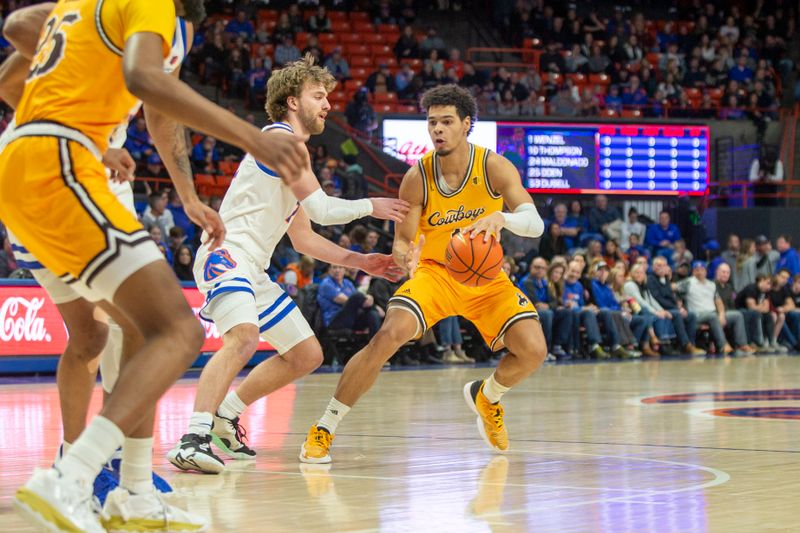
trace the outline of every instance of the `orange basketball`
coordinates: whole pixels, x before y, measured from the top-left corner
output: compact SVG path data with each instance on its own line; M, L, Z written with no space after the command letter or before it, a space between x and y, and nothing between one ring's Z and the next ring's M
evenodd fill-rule
M503 249L493 236L485 243L483 233L476 235L473 240L458 231L451 238L445 253L445 264L448 271L455 281L469 287L482 286L492 281L498 274L502 268L503 260Z

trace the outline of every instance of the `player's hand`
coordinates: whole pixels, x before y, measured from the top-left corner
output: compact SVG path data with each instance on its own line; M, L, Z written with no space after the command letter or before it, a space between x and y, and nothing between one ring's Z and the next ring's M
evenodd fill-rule
M417 242L412 242L411 245L403 258L403 264L401 266L406 272L409 278L413 278L419 264L419 258L422 253L422 247L425 246L425 235L420 235Z
M102 163L111 170L111 179L117 183L121 183L133 181L135 177L134 173L136 168L136 163L126 149L122 148L108 148L102 159Z
M405 274L404 269L397 265L391 255L379 254L363 254L363 263L360 268L365 272L372 276L381 277L393 282L395 282L402 278Z
M371 201L373 208L372 217L384 220L391 220L398 223L402 222L410 209L410 205L407 201L394 198L372 198Z
M276 129L263 133L253 140L252 146L247 148L253 157L277 173L285 183L289 184L299 179L305 170L310 172L310 159L305 143L308 137L289 133Z
M484 233L484 242L488 242L491 234L492 234L499 243L500 239L500 235L501 231L504 226L505 220L501 212L497 211L478 220L463 230L463 233L473 239L482 232Z
M214 250L220 247L223 243L226 233L225 227L219 214L211 208L198 200L184 205L184 210L191 221L201 227L208 235L208 240L203 243L210 242L210 249Z

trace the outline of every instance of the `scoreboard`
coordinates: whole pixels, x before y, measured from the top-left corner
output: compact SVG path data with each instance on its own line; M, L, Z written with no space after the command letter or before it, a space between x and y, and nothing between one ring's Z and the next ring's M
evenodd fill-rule
M587 123L502 122L478 121L469 139L473 143L492 148L515 164L525 188L531 192L558 194L599 194L673 195L677 194L704 195L709 178L709 127L702 125L639 123L635 124ZM426 151L432 149L425 121L417 119L384 119L383 130L385 151L412 164Z
M517 124L497 123L497 150L514 162L520 172L525 187L532 192L586 193L611 192L638 194L665 194L684 193L696 195L705 193L709 174L709 130L704 126L585 124L576 125L558 124Z

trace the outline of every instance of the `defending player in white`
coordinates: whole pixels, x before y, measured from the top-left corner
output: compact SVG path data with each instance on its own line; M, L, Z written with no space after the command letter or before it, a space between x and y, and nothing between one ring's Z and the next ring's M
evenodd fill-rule
M212 440L224 454L235 459L252 459L256 454L244 442L239 416L248 405L316 369L323 360L321 348L310 327L293 301L265 272L277 243L287 233L297 251L329 263L360 269L372 275L397 280L402 274L390 255L360 254L342 248L313 232L309 219L321 225L343 224L367 216L401 222L408 211L408 203L397 199L381 198L349 201L327 196L311 171L310 160L301 178L290 185L284 184L273 171L246 155L221 206L220 212L227 229L227 236L221 248L213 250L206 244L199 249L195 262L194 273L198 288L206 294L207 303L200 316L214 322L223 337L223 346L206 365L200 377L194 408L188 431L168 454L169 461L180 469L216 474L224 469L224 462L210 448ZM330 106L326 96L335 86L335 78L325 69L314 65L310 55L272 74L268 84L266 109L273 124L264 128L283 130L301 135L316 135L323 131ZM255 367L237 389L225 395L233 380L256 351L260 337L268 341L279 353Z

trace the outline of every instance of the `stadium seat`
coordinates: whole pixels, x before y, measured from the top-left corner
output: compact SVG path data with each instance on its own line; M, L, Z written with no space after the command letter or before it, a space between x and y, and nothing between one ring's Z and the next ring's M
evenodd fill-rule
M339 21L347 21L347 12L341 11L328 11L328 18L332 21L330 22Z
M373 60L371 56L354 55L350 57L349 62L350 67L373 67Z
M340 33L344 33L352 31L350 23L347 21L335 21L331 20L331 29L334 34Z
M380 43L375 43L370 45L371 53L374 56L389 56L393 54L393 50L392 46L386 44Z
M640 109L623 109L620 115L624 118L637 118L642 117L642 113ZM616 116L614 115L606 115L609 116ZM609 111L614 111L612 110L606 110Z
M406 114L418 114L419 111L416 105L408 104L400 104L396 106L396 112Z
M537 38L525 38L523 41L523 48L529 49L536 48L540 48L542 44L541 40Z
M602 73L600 74L589 74L589 83L593 85L609 85L611 81L609 75Z
M609 108L607 108L601 111L601 117L615 117L619 116L617 112L613 109Z
M351 21L365 22L369 22L370 18L369 13L365 11L354 11L349 13L349 17Z
M318 35L318 39L320 44L330 43L332 44L337 43L337 36L333 34L329 33L322 33Z
M350 55L355 55L368 56L372 55L372 50L370 46L365 44L359 43L348 43L345 47L346 53Z
M353 93L357 90L364 85L364 81L359 79L350 79L345 81L344 86L345 93L349 94Z
M377 104L377 103L373 106L376 113L392 113L396 112L396 108L394 104L387 103Z
M335 112L339 112L341 113L345 111L346 105L342 102L337 102L331 102L331 111Z
M369 44L382 44L386 43L393 44L397 39L393 41L387 38L386 34L376 33L372 33L370 34L366 34L362 36L362 42Z
M399 66L397 61L394 56L379 56L375 58L375 64L378 65L385 64L391 69Z
M397 94L393 92L384 92L380 93L375 93L374 97L374 101L379 104L388 103L396 103L398 99Z
M359 22L354 22L352 25L354 31L362 33L374 33L376 29L374 25L367 21L361 21Z
M341 33L336 35L336 37L342 44L351 43L361 43L363 40L360 34L356 33Z
M364 81L368 78L372 71L370 68L364 67L352 67L350 70L351 78L355 79L359 79Z
M347 103L347 93L343 90L336 90L328 95L328 99L331 103L336 102L342 102Z

